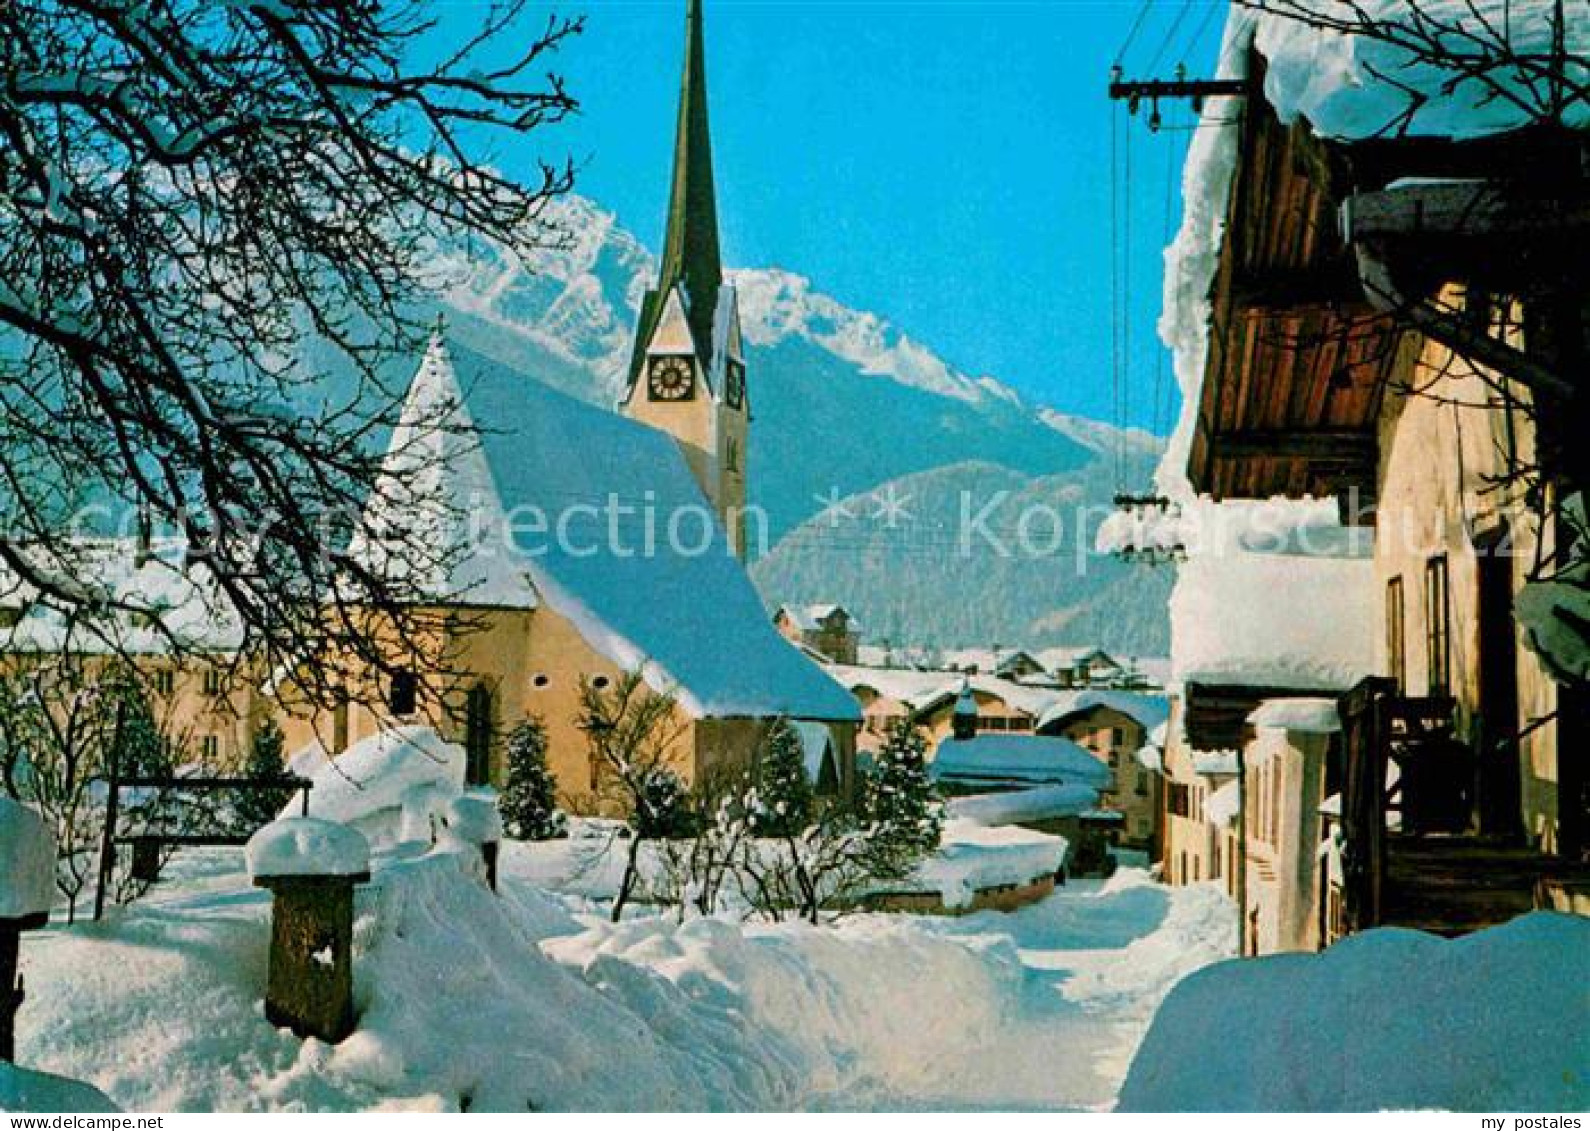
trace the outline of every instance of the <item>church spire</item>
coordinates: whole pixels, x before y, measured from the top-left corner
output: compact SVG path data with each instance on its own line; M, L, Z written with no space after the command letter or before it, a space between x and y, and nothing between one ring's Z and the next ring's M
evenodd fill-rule
M712 346L712 325L720 287L723 281L708 116L704 39L701 0L687 0L685 58L679 108L670 204L657 293L665 297L675 284L682 284L689 303L689 322L703 361L709 359Z

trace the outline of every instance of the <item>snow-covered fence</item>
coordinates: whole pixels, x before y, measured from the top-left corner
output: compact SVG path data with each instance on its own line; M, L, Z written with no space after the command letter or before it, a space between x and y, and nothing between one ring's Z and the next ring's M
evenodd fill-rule
M353 887L369 878L369 847L363 835L349 827L307 817L291 817L264 826L247 844L247 861L253 882L273 894L272 929L265 1010L267 1019L303 1037L313 1036L335 1044L353 1029L352 962Z

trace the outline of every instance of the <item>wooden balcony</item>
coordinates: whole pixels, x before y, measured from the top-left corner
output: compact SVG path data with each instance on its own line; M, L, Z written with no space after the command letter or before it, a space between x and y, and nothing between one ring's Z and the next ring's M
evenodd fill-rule
M1401 926L1452 936L1498 924L1543 904L1539 892L1552 889L1579 891L1590 889L1590 866L1546 855L1523 845L1473 834L1473 754L1451 735L1452 700L1400 696L1391 681L1371 678L1343 699L1344 747L1342 819L1345 917L1348 932L1380 926ZM1394 762L1400 773L1387 774Z
M1543 884L1581 890L1590 883L1590 866L1541 855L1532 849L1477 837L1391 835L1387 840L1379 925L1413 928L1451 937L1502 923L1537 908Z

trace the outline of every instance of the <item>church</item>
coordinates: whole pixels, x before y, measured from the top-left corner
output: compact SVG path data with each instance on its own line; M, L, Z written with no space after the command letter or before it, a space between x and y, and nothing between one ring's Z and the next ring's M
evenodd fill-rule
M775 630L744 568L750 396L734 291L722 274L707 110L704 34L699 0L690 0L670 204L658 279L641 304L631 365L615 413L510 372L436 334L411 383L384 470L403 490L376 490L350 552L370 568L385 568L381 530L421 524L446 567L408 580L439 661L395 674L370 671L336 710L292 717L287 724L289 749L318 741L334 754L386 727L427 724L466 748L471 783L501 783L504 736L519 720L534 716L547 726L550 765L568 805L578 811L596 802L596 770L579 724L582 681L601 689L637 669L654 690L674 697L677 717L669 759L689 782L720 766L747 765L774 719L796 720L814 782L845 791L853 784L858 709L848 692ZM543 537L526 541L524 515L537 514Z

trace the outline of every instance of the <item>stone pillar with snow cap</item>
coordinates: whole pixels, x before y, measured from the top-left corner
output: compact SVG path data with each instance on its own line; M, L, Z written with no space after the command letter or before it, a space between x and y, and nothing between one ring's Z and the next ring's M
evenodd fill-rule
M24 984L17 972L21 931L45 927L55 893L56 843L48 827L35 811L9 798L0 796L0 859L6 863L0 874L0 1062L12 1062L15 1054L15 1017L24 999Z
M335 1044L353 1031L352 960L353 887L369 879L369 847L363 835L350 827L310 817L288 817L265 826L247 843L246 858L253 882L273 894L272 928L265 1010L267 1019L303 1037L315 1037Z
M486 882L494 893L497 889L497 866L503 827L495 793L474 792L455 799L444 809L443 822L446 836L462 847L479 853Z

